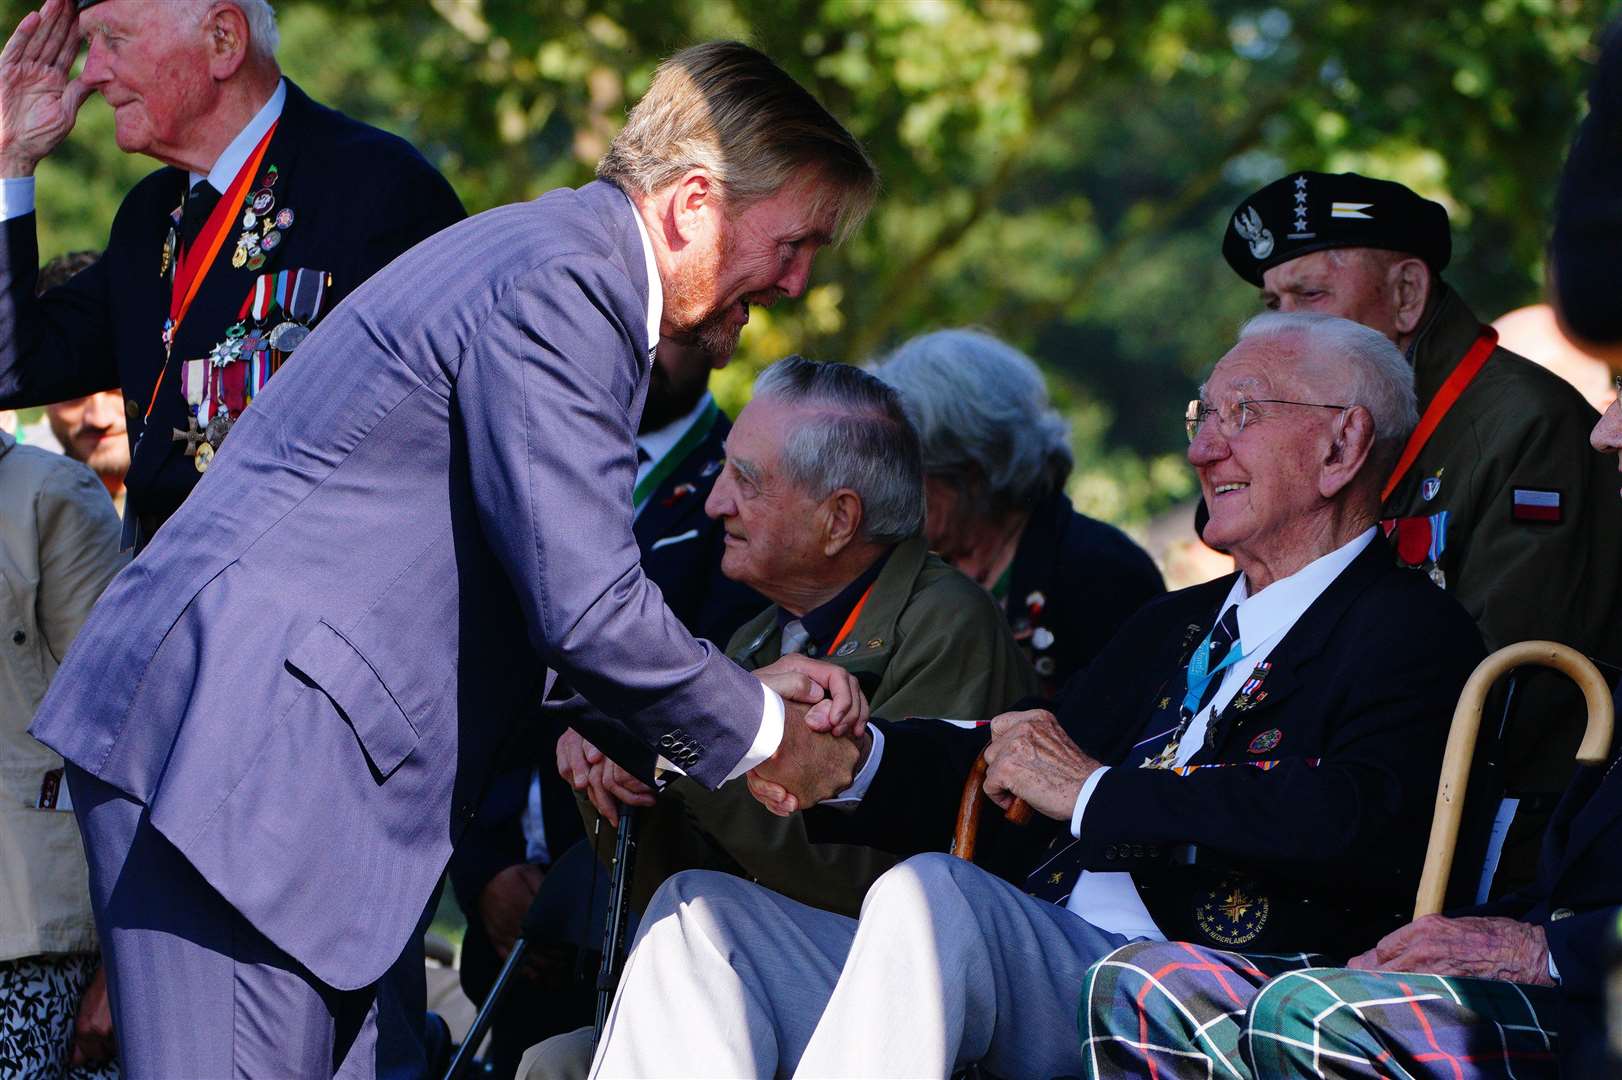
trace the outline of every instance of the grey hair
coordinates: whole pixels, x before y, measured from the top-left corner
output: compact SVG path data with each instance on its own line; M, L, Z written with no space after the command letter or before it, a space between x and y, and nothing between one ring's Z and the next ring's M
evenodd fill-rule
M1063 487L1074 465L1067 422L1051 407L1045 383L1035 364L1023 353L986 332L972 329L947 329L915 337L898 348L874 368L875 376L897 389L921 440L925 472L956 482L961 491L982 503L978 510L986 514L1031 506Z
M1385 471L1395 464L1408 437L1419 421L1413 370L1397 347L1384 335L1355 321L1327 314L1268 312L1251 317L1239 330L1239 342L1294 337L1300 341L1303 355L1349 379L1345 404L1361 406L1368 410L1374 422L1375 444L1370 458Z
M850 488L862 501L861 538L872 543L891 544L915 537L922 532L925 510L922 461L918 439L895 391L871 375L849 364L814 361L792 355L766 368L755 380L754 395L809 410L784 435L780 463L791 482L817 500L841 488Z
M279 45L279 32L275 12L270 0L225 0L239 9L248 25L250 52L263 59L274 59ZM199 23L208 11L218 0L194 0L190 7ZM176 11L177 16L183 15L186 9L182 7Z

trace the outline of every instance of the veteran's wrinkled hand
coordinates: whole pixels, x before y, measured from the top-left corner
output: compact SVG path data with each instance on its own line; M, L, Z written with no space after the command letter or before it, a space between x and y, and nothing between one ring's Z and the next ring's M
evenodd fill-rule
M988 768L984 789L988 797L1006 812L1016 798L1024 800L1033 810L1055 820L1069 821L1082 785L1102 765L1080 749L1065 733L1051 713L1043 709L1000 714L991 723L992 738L984 753Z
M1390 933L1368 951L1348 961L1348 967L1366 970L1386 970L1502 980L1530 985L1555 985L1548 972L1549 952L1544 928L1509 918L1471 916L1454 918L1428 914Z
M0 177L32 176L37 162L51 153L72 130L80 107L92 91L81 79L68 78L81 42L74 5L67 0L48 0L39 10L25 15L0 53Z

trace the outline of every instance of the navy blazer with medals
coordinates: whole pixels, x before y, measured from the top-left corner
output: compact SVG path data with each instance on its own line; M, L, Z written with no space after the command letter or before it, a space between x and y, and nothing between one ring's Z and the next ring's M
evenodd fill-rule
M1457 694L1484 651L1474 624L1455 600L1429 583L1396 567L1387 546L1375 541L1356 557L1270 651L1263 680L1238 694L1211 725L1211 739L1192 757L1188 774L1141 767L1128 751L1146 732L1167 727L1184 695L1187 657L1216 621L1234 576L1169 594L1148 604L1062 693L1054 711L1075 743L1111 768L1092 795L1073 847L1065 823L1043 818L1020 830L992 812L983 826L977 862L1032 891L1073 882L1075 870L1129 871L1151 916L1168 938L1260 952L1312 950L1351 955L1411 915L1444 742ZM815 810L814 839L866 843L901 853L946 849L962 784L988 734L922 723L882 722L887 747L867 796L855 811ZM1049 860L1062 882L1048 881Z
M165 359L161 336L171 303L171 275L160 274L166 240L189 183L185 170L165 166L143 178L124 199L113 221L105 252L96 263L36 301L34 294L39 258L34 214L23 215L0 226L0 298L0 409L46 404L118 387L126 399L132 459L126 481L129 515L168 516L199 481L195 464L170 432L187 427L188 408L179 386L182 363L207 356L236 321L258 276L298 268L332 275L320 313L328 312L352 290L413 244L466 216L452 188L409 143L313 101L288 79L283 110L258 171L276 165L275 210L292 209L295 219L259 270L233 267L230 259L242 230L242 208L235 208L223 242L179 328L167 371L157 387Z

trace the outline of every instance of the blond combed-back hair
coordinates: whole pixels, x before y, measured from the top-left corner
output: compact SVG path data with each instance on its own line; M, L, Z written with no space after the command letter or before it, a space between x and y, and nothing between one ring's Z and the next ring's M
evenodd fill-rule
M645 195L661 190L691 170L702 169L718 182L736 210L777 193L785 184L808 175L822 180L810 195L817 203L836 203L835 239L843 239L862 222L877 195L878 173L862 146L818 101L765 54L737 41L720 41L691 46L659 65L649 90L637 104L597 167L597 176L633 193Z

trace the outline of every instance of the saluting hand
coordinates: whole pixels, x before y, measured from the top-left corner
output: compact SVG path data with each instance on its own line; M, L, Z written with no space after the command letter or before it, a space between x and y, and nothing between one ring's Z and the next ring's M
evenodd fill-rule
M1056 820L1069 821L1077 798L1086 779L1101 766L1069 739L1052 714L1044 709L1001 714L991 722L992 738L984 753L988 767L984 790L988 797L1006 811L1017 797L1043 815Z
M48 0L39 11L25 15L0 54L0 177L32 176L37 163L55 149L73 128L78 110L91 91L81 80L68 78L81 42L75 10L69 0Z

